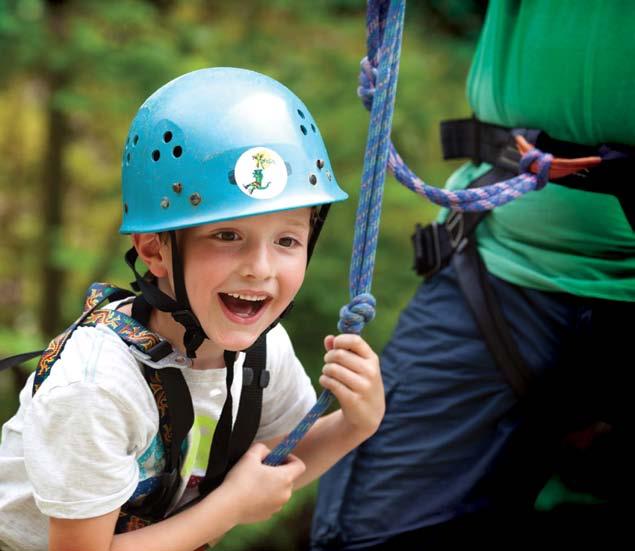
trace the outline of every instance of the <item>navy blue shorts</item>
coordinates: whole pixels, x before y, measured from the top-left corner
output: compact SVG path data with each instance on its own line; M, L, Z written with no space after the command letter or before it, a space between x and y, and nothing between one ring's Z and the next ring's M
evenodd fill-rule
M625 343L629 334L616 321L614 304L521 288L490 275L491 282L525 362L532 373L531 399L519 402L490 355L457 284L454 269L450 265L421 286L402 313L394 333L380 360L387 398L387 413L377 433L337 464L321 478L312 531L312 549L360 549L374 546L400 534L484 511L519 511L530 506L549 475L555 450L566 432L600 418L612 423L623 414L627 391L620 397L621 377L633 363L630 345ZM633 303L619 305L629 311L632 319Z

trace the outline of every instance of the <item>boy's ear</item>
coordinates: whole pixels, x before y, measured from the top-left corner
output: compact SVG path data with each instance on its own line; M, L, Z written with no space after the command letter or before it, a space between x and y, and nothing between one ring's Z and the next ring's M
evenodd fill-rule
M142 234L132 234L132 242L140 258L146 265L151 273L158 278L166 277L168 273L169 258L167 253L169 248L167 243L163 242L159 234L155 233L146 233Z

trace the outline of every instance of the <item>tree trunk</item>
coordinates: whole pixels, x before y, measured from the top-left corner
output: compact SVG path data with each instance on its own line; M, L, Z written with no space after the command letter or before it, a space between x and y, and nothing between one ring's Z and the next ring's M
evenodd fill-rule
M65 86L70 78L65 67L46 74L48 93L46 113L48 129L45 147L44 163L42 170L40 201L42 211L42 221L40 242L41 250L41 308L39 318L39 327L45 337L51 337L60 330L62 325L61 302L64 288L65 272L55 261L55 252L59 246L63 231L63 215L62 211L65 175L63 163L69 125L67 115L56 101L57 95ZM65 26L65 2L51 1L48 4L48 17L51 34L59 44L64 44Z

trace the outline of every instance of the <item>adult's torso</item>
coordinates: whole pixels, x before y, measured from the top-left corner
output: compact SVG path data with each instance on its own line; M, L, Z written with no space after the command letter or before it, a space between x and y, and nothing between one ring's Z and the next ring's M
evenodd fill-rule
M635 65L632 61L635 57L635 3L627 1L577 0L492 0L473 61L467 84L468 99L473 110L481 120L512 127L540 128L556 139L591 145L610 142L635 145ZM608 194L585 192L550 184L542 191L529 194L492 212L478 228L479 248L489 269L497 276L517 284L548 291L566 291L577 295L635 301L635 233L628 223L616 197ZM476 172L470 165L457 172L448 183L451 188L464 187Z

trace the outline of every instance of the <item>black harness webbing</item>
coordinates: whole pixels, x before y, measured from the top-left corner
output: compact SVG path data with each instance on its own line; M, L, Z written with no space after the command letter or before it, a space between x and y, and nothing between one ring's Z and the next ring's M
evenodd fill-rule
M424 227L418 225L412 238L415 251L415 269L421 276L430 277L451 261L456 270L459 285L489 351L498 367L518 397L527 395L530 378L530 373L519 351L510 329L500 307L499 302L488 280L488 274L472 235L477 226L488 213L487 211L461 213L456 211L451 211L443 224L433 223ZM484 186L509 178L513 175L507 170L495 167L470 183L469 188Z
M19 354L14 356L8 357L0 360L0 372L7 369L17 366L29 360L37 357L41 355L44 351L44 349L41 350Z
M262 335L247 352L243 367L243 378L241 396L236 419L232 429L232 414L233 402L231 394L231 385L233 381L233 369L236 353L225 351L225 361L227 368L227 397L213 437L212 448L214 452L210 457L204 480L200 483L199 488L201 496L206 495L220 485L229 471L251 445L258 429L261 417L262 403L262 394L269 381L269 373L266 369L266 335Z
M508 324L500 307L500 303L489 281L487 270L477 248L476 240L472 238L472 234L478 223L486 213L455 213L455 217L467 219L465 226L466 231L451 257L461 290L475 318L477 325L496 364L519 399L527 394L531 375L519 351ZM489 171L470 185L470 187L489 185L510 176L495 168Z
M445 121L441 123L441 139L444 159L469 158L476 164L483 162L491 164L493 168L471 183L468 187L480 187L510 178L519 172L520 154L515 146L514 135L520 134L536 147L557 157L572 158L600 156L603 162L591 168L557 179L553 183L580 190L616 195L631 227L635 228L635 186L633 182L635 170L635 147L618 144L605 144L595 147L556 140L540 130L530 129L512 129L482 122L473 118ZM412 238L415 256L414 268L420 276L430 277L452 260L461 289L491 354L517 396L527 395L530 379L530 373L520 354L488 278L488 273L471 235L488 212L461 212L451 211L443 224L433 223L424 227L417 225Z
M537 129L511 128L482 122L475 118L442 121L440 129L443 154L444 159L471 158L475 164L485 162L518 174L520 158L514 139L514 135L520 134L541 151L551 153L554 157L571 158L598 156L602 158L602 163L591 168L553 180L552 183L579 190L614 195L619 201L631 228L635 229L635 146L613 143L600 144L596 146L590 146L554 139L545 132Z

